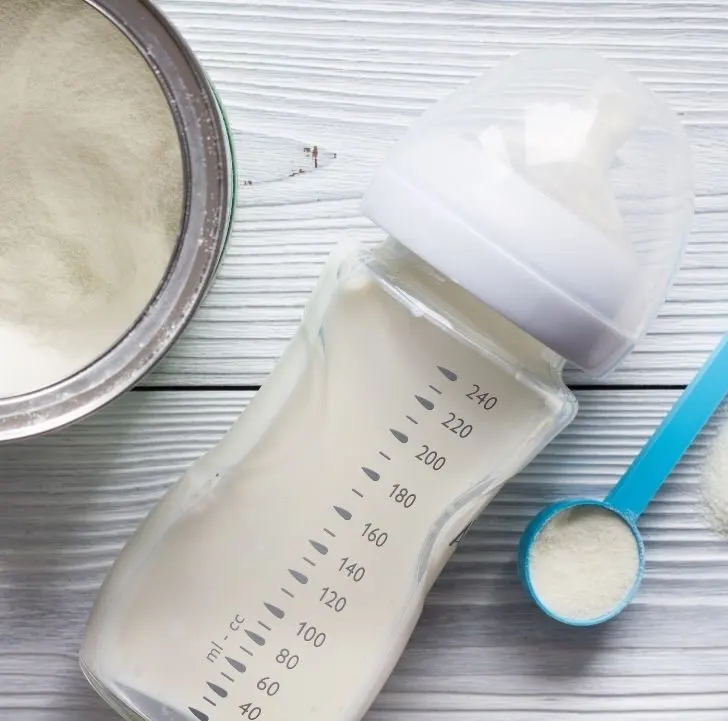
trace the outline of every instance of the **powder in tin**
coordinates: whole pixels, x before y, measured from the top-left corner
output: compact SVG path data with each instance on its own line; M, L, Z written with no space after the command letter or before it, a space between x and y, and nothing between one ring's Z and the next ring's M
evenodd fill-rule
M173 251L182 215L183 175L178 137L169 107L154 75L132 44L103 16L81 0L0 0L0 348L0 397L15 395L51 384L85 367L121 338L141 314L159 286Z

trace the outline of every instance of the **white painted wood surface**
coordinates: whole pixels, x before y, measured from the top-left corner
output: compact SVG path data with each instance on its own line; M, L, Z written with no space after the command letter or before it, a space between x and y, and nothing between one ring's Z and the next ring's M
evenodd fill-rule
M518 50L547 45L578 45L594 49L629 69L672 103L684 120L694 153L698 211L688 252L668 304L641 347L608 382L644 384L686 382L728 326L728 3L724 0L608 0L160 0L203 61L220 92L235 131L241 177L254 185L241 187L238 218L229 252L212 294L183 339L149 381L156 384L259 384L292 334L306 297L331 246L345 237L375 242L382 234L358 214L359 197L385 151L428 104ZM319 169L303 148L320 148Z
M561 721L580 711L592 721L725 721L728 702L728 544L709 531L702 517L697 473L709 427L640 523L647 543L648 572L637 601L614 622L596 629L571 630L546 620L526 600L515 578L514 555L519 534L530 516L545 503L564 494L601 496L618 477L677 396L670 391L581 392L581 416L520 478L507 485L461 545L432 592L420 624L401 663L368 717L372 721L401 719L451 721ZM123 543L173 478L220 437L251 395L244 392L137 391L79 427L41 440L0 448L0 718L4 721L112 721L115 717L85 684L76 665L76 656L86 616L99 583Z
M548 44L585 45L619 61L671 100L684 119L695 155L698 212L686 258L667 306L639 350L608 382L632 385L686 383L728 325L728 2L683 0L159 0L199 54L221 92L235 132L243 186L230 250L211 294L187 333L146 384L192 388L135 391L84 424L41 440L0 447L0 721L112 721L117 717L89 689L77 668L76 656L85 619L102 577L122 545L171 480L221 436L251 393L209 388L258 385L289 338L329 248L343 237L375 242L381 234L358 215L358 197L385 150L428 103L519 49ZM565 494L601 495L617 479L677 395L674 390L581 392L582 413L573 426L498 497L463 543L433 591L409 649L368 718L372 721L565 721L573 717L601 721L728 721L728 543L708 530L699 510L698 467L708 429L642 521L649 554L648 576L636 602L617 620L599 629L575 631L547 622L525 600L514 577L513 554L520 530L541 504Z

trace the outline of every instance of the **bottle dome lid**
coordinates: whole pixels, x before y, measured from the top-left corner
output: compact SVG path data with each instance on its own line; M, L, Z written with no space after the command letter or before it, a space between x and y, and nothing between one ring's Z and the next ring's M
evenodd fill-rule
M540 50L520 54L440 100L414 123L378 170L363 200L363 213L416 254L557 353L595 377L612 370L633 347L658 312L678 266L689 229L693 203L690 156L686 137L674 112L633 77L590 52L570 50Z

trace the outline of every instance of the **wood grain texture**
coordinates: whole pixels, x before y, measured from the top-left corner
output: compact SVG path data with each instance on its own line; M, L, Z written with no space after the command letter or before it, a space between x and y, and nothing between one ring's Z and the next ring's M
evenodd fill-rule
M683 118L694 152L698 210L690 245L670 299L646 340L609 382L635 384L686 383L728 326L728 4L726 0L680 2L657 0L487 0L254 0L159 0L207 67L226 105L236 138L242 182L239 209L230 249L212 293L185 336L148 382L152 384L260 384L294 330L304 304L330 248L343 238L374 242L383 235L359 214L359 197L384 153L421 111L442 95L519 50L543 46L580 46L591 48L622 64L671 102ZM585 382L577 373L569 375L573 383ZM319 149L319 163L313 159L312 148Z
M645 583L635 602L616 621L596 629L571 630L547 621L527 602L514 576L514 550L523 525L543 504L562 495L602 495L621 474L677 396L675 392L581 392L582 413L572 426L497 497L463 542L432 591L421 622L393 677L368 717L372 721L562 721L575 715L595 721L725 721L728 701L728 543L711 532L702 518L698 477L699 464L715 423L703 434L640 523L647 543L648 569ZM216 442L251 396L245 392L135 392L77 428L35 441L0 447L0 717L4 721L111 721L117 717L88 689L77 668L76 654L89 608L103 575L131 532L173 479L199 455Z

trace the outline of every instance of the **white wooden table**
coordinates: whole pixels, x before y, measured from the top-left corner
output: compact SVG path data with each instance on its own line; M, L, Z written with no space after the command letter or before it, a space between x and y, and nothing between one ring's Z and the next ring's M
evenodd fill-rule
M599 721L726 721L728 717L728 544L707 529L699 504L698 467L712 427L703 435L643 519L650 566L639 598L619 619L597 630L570 630L548 622L525 601L514 576L514 551L520 530L542 504L563 494L602 494L615 481L728 326L728 1L678 0L163 0L162 4L198 52L220 90L235 131L242 179L238 218L229 252L213 291L185 336L145 384L84 424L41 440L0 447L0 721L112 721L115 717L86 685L75 660L85 618L101 579L128 536L174 478L225 431L268 372L294 328L328 250L342 237L376 241L381 234L358 214L358 197L385 150L428 103L517 50L542 45L584 45L620 62L672 102L683 117L694 151L698 198L692 240L668 304L641 347L603 387L589 387L579 374L569 375L583 403L578 421L517 480L506 487L463 543L431 595L421 623L398 668L368 718L383 721L561 721L576 717Z

